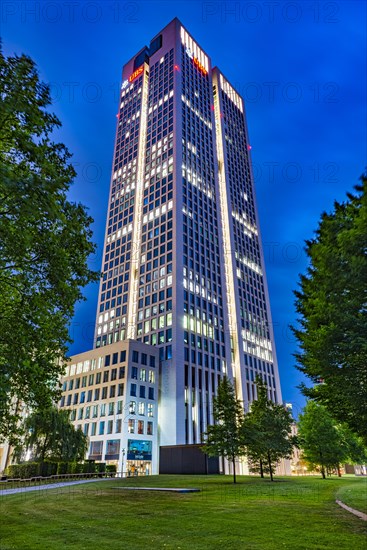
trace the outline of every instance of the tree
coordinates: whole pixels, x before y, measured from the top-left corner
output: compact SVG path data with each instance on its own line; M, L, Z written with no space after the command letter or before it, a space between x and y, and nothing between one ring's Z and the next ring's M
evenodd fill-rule
M293 329L300 346L300 351L296 356L298 364L297 368L309 377L314 384L311 388L302 385L303 393L326 407L332 416L340 422L344 422L367 443L367 306L366 286L367 276L367 196L367 173L361 177L362 185L355 186L356 194L347 194L348 200L341 204L336 202L332 214L323 213L315 238L306 242L306 249L310 262L307 273L300 278L300 289L295 292L296 300L296 308L299 315L299 327Z
M68 201L67 194L76 172L69 162L71 155L63 144L54 142L51 133L62 125L55 115L46 111L51 99L49 86L41 82L34 62L25 55L5 58L0 50L0 409L0 438L8 438L12 443L15 434L19 432L20 403L35 409L49 407L58 394L58 379L63 370L63 363L69 341L68 325L73 315L75 302L82 299L81 288L98 278L99 274L88 269L87 258L96 249L91 241L91 219L87 214L84 206Z
M218 385L217 394L213 400L213 413L215 424L209 426L205 435L207 441L201 450L210 456L223 456L233 463L233 480L236 484L236 458L243 455L245 451L242 428L244 414L243 405L235 396L235 389L227 377L223 377Z
M342 445L345 451L345 461L351 464L365 464L367 461L367 449L364 443L362 438L357 436L354 432L351 431L349 427L344 424L336 426Z
M283 405L275 403L268 398L267 391L267 386L260 376L256 376L257 398L251 405L250 411L245 417L243 424L243 432L246 443L247 456L252 470L259 470L261 477L264 477L264 472L268 472L272 481L276 465L283 458L291 458L294 440L291 434L291 428L293 421L291 414Z
M324 406L320 405L313 401L308 401L302 413L299 417L298 427L299 443L302 450L302 457L312 470L319 466L322 476L325 480L327 470L335 468L339 469L339 465L347 457L347 449L342 441L342 437L337 428L333 419Z
M31 451L31 459L42 462L47 459L52 459L60 461L76 461L84 459L87 448L87 438L80 429L76 430L69 419L69 411L59 409L52 407L50 409L32 413L25 419L25 437L23 445L18 449L18 453L26 451Z

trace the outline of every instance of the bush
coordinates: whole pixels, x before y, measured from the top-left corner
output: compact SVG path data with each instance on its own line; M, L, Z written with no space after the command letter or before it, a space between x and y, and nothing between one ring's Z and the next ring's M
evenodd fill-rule
M21 479L26 479L40 476L40 463L29 462L29 463L18 464L10 465L7 470L7 473L10 478Z
M55 475L80 474L87 473L96 473L96 466L93 461L87 463L63 462L50 462L46 461L44 462L30 462L11 465L7 468L6 473L9 478L18 479L29 479L39 477L49 477ZM97 470L99 472L104 472L105 464L101 462L101 470Z
M115 477L116 475L117 469L116 465L106 465L106 469L105 470L108 475L109 473L109 477Z
M49 477L57 474L58 463L56 462L45 462L47 461L40 463L39 474L43 477Z
M65 475L70 473L70 467L71 463L69 462L59 462L57 465L57 474L60 475Z
M58 468L58 464L54 462L48 462L29 462L20 464L10 465L7 470L9 478L13 478L28 479L38 477L48 477L57 474Z
M106 468L106 464L102 462L100 462L95 464L96 466L96 471L99 475L99 477L103 477L104 472L105 474Z
M73 463L70 463L70 473L73 474L79 474L83 473L83 464L75 462L71 462Z
M95 473L96 469L94 461L85 461L83 465L83 473L86 474L91 474Z

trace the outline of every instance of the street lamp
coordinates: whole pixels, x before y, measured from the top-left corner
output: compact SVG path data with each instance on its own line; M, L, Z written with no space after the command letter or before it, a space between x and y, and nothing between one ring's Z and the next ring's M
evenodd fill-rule
M122 468L121 477L123 477L124 469L124 462L125 452L125 448L123 448L122 451Z

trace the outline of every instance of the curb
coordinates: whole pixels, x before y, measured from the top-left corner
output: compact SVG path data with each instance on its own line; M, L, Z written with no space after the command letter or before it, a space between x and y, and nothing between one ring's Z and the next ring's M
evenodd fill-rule
M364 521L367 521L367 514L364 513L350 507L345 504L341 501L339 500L334 501L341 507L351 513L358 517Z

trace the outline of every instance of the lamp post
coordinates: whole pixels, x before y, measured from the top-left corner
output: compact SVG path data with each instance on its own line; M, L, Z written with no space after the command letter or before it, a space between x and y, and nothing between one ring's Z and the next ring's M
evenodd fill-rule
M125 452L125 448L123 448L122 451L122 466L121 477L123 477L124 471L124 462Z

